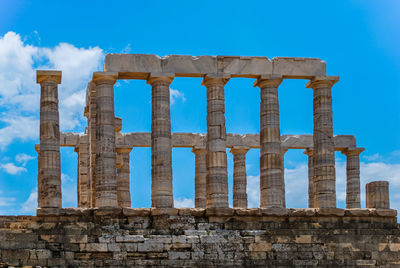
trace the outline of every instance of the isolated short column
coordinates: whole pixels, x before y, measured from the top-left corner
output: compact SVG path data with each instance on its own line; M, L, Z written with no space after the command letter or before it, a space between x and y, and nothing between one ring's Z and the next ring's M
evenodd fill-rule
M318 208L336 208L335 171L335 158L333 134L332 105L331 87L340 79L336 76L330 76L328 77L315 77L307 83L306 87L314 90L313 104L314 124L313 138L314 158L314 170L313 181L315 198L314 201L314 206Z
M195 207L198 208L206 208L206 178L207 174L206 159L206 149L204 148L196 148L196 147L192 149L192 151L195 155Z
M37 82L41 87L40 110L40 147L38 161L38 208L62 208L61 178L60 155L60 141L59 120L58 97L58 86L61 82L61 71L43 71L37 70Z
M260 207L285 207L285 196L283 172L280 133L279 105L278 92L278 87L282 81L282 77L279 75L266 75L258 78L254 85L261 89L260 120L260 195Z
M389 193L389 182L387 181L375 181L367 184L366 185L366 206L367 208L388 209L390 208Z
M228 185L227 166L226 143L225 109L224 88L229 79L229 76L211 75L206 75L202 83L207 89L207 141L206 145L207 151L206 161L207 169L207 208L229 207L228 198Z
M341 152L347 156L346 175L346 208L361 208L360 199L360 153L364 151L364 148L348 148Z
M114 102L114 90L113 86L117 80L118 76L116 73L100 72L94 72L92 81L95 83L96 89L96 206L100 208L103 207L118 207L117 196L116 160L115 141L115 125Z
M314 170L314 160L313 153L314 155L314 150L310 148L309 148L304 151L304 152L308 157L308 207L310 208L314 208L314 197L315 199L314 190L313 178Z
M237 148L233 147L230 151L233 155L234 161L233 186L233 208L247 208L248 204L247 189L247 185L246 162L246 154L249 150L249 148Z
M152 73L146 82L152 86L152 121L151 130L152 174L152 207L163 208L171 208L174 206L172 177L172 151L171 130L170 107L170 89L169 87L174 78L173 74L158 74Z
M117 155L121 158L121 166L117 167L117 189L118 207L131 207L130 181L130 153L133 148L116 148Z

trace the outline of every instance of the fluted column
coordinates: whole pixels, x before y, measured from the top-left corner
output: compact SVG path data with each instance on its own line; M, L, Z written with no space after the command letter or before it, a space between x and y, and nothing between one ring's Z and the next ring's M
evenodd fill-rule
M314 158L313 156L314 150L310 148L309 148L304 151L304 152L308 157L308 207L310 208L314 208L314 197L315 199L314 190L313 178L314 168Z
M206 75L202 83L207 89L207 154L206 158L207 172L207 184L206 188L207 196L207 208L229 207L228 196L227 156L226 153L226 139L225 110L224 87L230 77L215 75Z
M40 147L38 161L38 208L62 208L62 203L61 182L60 151L59 147L60 143L59 118L58 101L58 86L61 82L61 71L37 71L37 82L41 87L40 110Z
M281 149L279 110L278 87L282 81L282 77L278 75L266 75L258 78L254 85L261 89L260 120L260 195L260 206L264 208L267 207L285 207L285 195L283 173Z
M121 165L117 167L117 189L118 207L131 207L130 181L130 157L129 153L131 152L132 148L116 148L117 156L121 157Z
M285 164L284 157L285 159L285 154L288 150L288 148L281 147L282 166L282 173L283 181L282 185L283 197L283 207L286 207L286 199L285 182L285 167L284 162Z
M314 150L314 173L313 180L315 195L314 206L318 208L322 208L326 207L335 208L336 204L335 173L335 158L333 134L332 107L331 87L338 81L338 77L316 77L307 83L306 87L314 90L313 106L314 120L314 132L313 136Z
M346 175L346 208L361 208L360 199L360 159L359 155L364 151L364 148L348 148L341 152L347 156Z
M75 151L78 155L78 167L77 171L78 175L77 185L78 195L77 193L78 201L78 207L86 208L90 208L90 195L89 172L89 151L88 136L84 135L79 137L79 144L75 147Z
M96 180L97 182L96 175L96 119L97 115L96 110L96 87L93 82L89 82L87 89L87 95L88 109L87 113L88 123L88 131L89 153L89 173L90 195L90 207L92 208L96 207Z
M193 148L192 151L195 155L195 207L198 208L206 208L206 178L207 174L206 159L206 149L204 148Z
M152 127L151 131L152 161L152 207L163 208L171 208L174 206L172 177L172 150L171 131L170 108L170 91L169 87L174 78L172 74L151 74L147 82L152 86Z
M97 72L93 74L93 81L96 87L96 207L118 207L117 194L116 162L115 141L115 125L114 102L114 90L113 86L119 76L115 73Z
M248 208L247 187L246 161L246 154L249 150L249 148L233 148L229 151L233 154L234 160L233 186L233 208Z
M388 209L390 208L389 189L389 182L387 181L375 181L367 184L366 185L366 206L367 208Z

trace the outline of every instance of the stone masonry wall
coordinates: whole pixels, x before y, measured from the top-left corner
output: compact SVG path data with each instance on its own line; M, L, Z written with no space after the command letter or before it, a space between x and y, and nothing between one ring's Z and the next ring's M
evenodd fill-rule
M158 209L63 209L45 210L38 210L38 216L0 216L0 266L65 266L69 267L118 266L227 266L248 267L265 266L272 267L315 266L322 267L365 266L400 267L400 231L397 223L396 212L392 210L356 209L349 210L333 209Z

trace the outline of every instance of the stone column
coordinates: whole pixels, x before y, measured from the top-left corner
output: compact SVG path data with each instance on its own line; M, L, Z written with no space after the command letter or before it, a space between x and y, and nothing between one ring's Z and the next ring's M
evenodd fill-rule
M90 207L92 208L96 207L96 148L96 115L97 117L96 108L96 87L93 82L89 82L87 89L87 93L88 111L87 115L88 121L88 131L89 153L89 173L90 195Z
M88 136L84 135L79 137L79 144L75 147L75 151L78 155L78 167L77 171L78 175L77 185L78 195L78 207L85 208L90 208L90 194L89 171L89 151Z
M346 208L361 208L360 199L360 159L359 157L360 153L364 151L364 148L348 148L341 152L347 156L346 175Z
M375 181L367 184L366 185L366 206L367 208L388 209L390 208L389 193L389 182L387 181Z
M285 171L284 158L285 154L288 150L288 148L281 147L282 166L282 173L283 181L282 185L283 197L283 207L286 207L286 200L285 183Z
M262 208L271 207L285 207L285 195L283 173L281 149L279 112L278 87L282 81L282 77L278 75L268 75L264 76L260 76L254 84L261 89L260 120L260 192L261 196L260 201L260 205Z
M62 206L60 150L59 112L58 107L58 86L61 82L61 71L41 71L37 70L37 82L41 87L40 110L40 147L38 161L38 208L61 208Z
M314 158L313 153L314 155L314 150L311 148L309 148L304 151L304 152L308 157L308 207L310 208L314 208L314 201L315 197L314 190L313 178L314 170Z
M195 155L195 207L198 208L206 208L206 178L207 174L206 159L206 149L204 148L193 148L192 151Z
M230 77L215 75L206 75L202 83L207 89L207 140L206 144L207 152L206 160L207 170L207 184L206 188L207 196L207 208L216 208L229 207L228 196L227 156L226 153L226 138L225 115L224 87Z
M313 181L315 198L314 201L314 206L318 208L336 208L335 171L335 158L333 134L332 109L332 104L331 87L338 81L338 77L315 77L305 86L314 90L313 106L314 120L313 142L314 146L314 172Z
M105 207L118 207L117 194L116 162L115 141L115 126L114 103L114 90L113 86L117 80L118 76L116 73L100 72L95 72L92 79L96 87L96 206L100 208Z
M131 152L132 148L116 148L117 156L121 157L121 165L117 167L117 189L118 207L131 207L130 181L130 157L129 153Z
M249 148L233 148L229 151L233 154L234 160L233 186L233 208L248 208L247 187L246 161L246 154L249 150Z
M170 109L170 91L169 87L174 78L173 74L156 74L152 73L146 82L152 86L152 129L151 133L152 159L152 207L161 208L171 208L174 206L172 177L172 149L171 132Z

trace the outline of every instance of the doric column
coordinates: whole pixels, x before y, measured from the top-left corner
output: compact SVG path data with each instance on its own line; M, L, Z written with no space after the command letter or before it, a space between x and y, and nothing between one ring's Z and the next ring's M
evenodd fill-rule
M260 206L264 208L267 207L285 207L285 195L283 173L281 149L279 112L278 87L282 81L282 77L278 75L266 75L258 78L254 85L261 89L260 120L260 192L261 196L260 201Z
M204 148L193 148L192 151L195 155L195 207L198 208L206 208L206 178L207 174L206 159L206 149Z
M85 208L90 208L90 194L89 171L89 151L88 136L84 135L79 137L79 144L75 147L75 151L78 155L78 164L77 172L78 174L77 187L78 195L77 193L78 201L78 207Z
M62 206L60 150L59 112L58 107L58 86L61 82L61 71L37 71L37 82L41 87L40 110L40 147L38 161L38 208L61 208Z
M96 115L97 117L96 108L96 87L93 82L89 82L87 89L87 95L88 109L87 113L88 123L88 131L89 153L89 173L90 195L90 207L92 208L96 207L96 148Z
M347 156L346 175L346 208L361 208L360 199L360 159L359 157L360 153L364 151L364 148L348 148L341 152Z
M314 208L314 197L315 199L314 190L313 178L314 170L314 158L313 156L314 150L310 148L309 148L304 151L304 152L308 157L308 207L310 208Z
M288 148L281 147L282 166L282 173L283 181L282 185L283 197L283 207L286 207L286 200L285 183L285 171L284 158L285 154L288 150Z
M247 185L246 162L246 154L249 150L249 148L233 148L229 151L233 154L234 160L233 186L233 208L247 208L248 204L247 191Z
M115 125L114 102L114 90L113 86L119 76L115 73L99 72L95 72L92 79L96 87L96 207L118 207L117 196L116 160L115 143Z
M338 81L338 77L315 77L307 83L306 87L314 90L313 106L314 122L313 140L314 148L314 173L313 180L315 195L314 206L318 208L322 208L326 207L335 208L336 204L335 175L335 158L333 134L332 109L332 104L331 87Z
M389 182L387 181L375 181L367 184L366 185L366 206L367 208L388 209L390 208L389 189Z
M202 83L207 89L207 141L206 145L207 151L206 161L207 169L207 184L206 188L207 196L207 208L229 207L228 196L227 156L226 153L226 138L225 115L224 87L230 77L215 75L206 75Z
M131 207L130 181L130 157L129 153L131 152L132 148L116 148L117 156L120 158L121 162L119 166L117 164L117 189L118 207Z
M146 82L152 86L152 124L151 128L152 176L152 207L163 208L171 208L174 206L172 177L172 150L171 131L170 108L170 91L169 87L174 78L173 74L156 74L152 73Z

